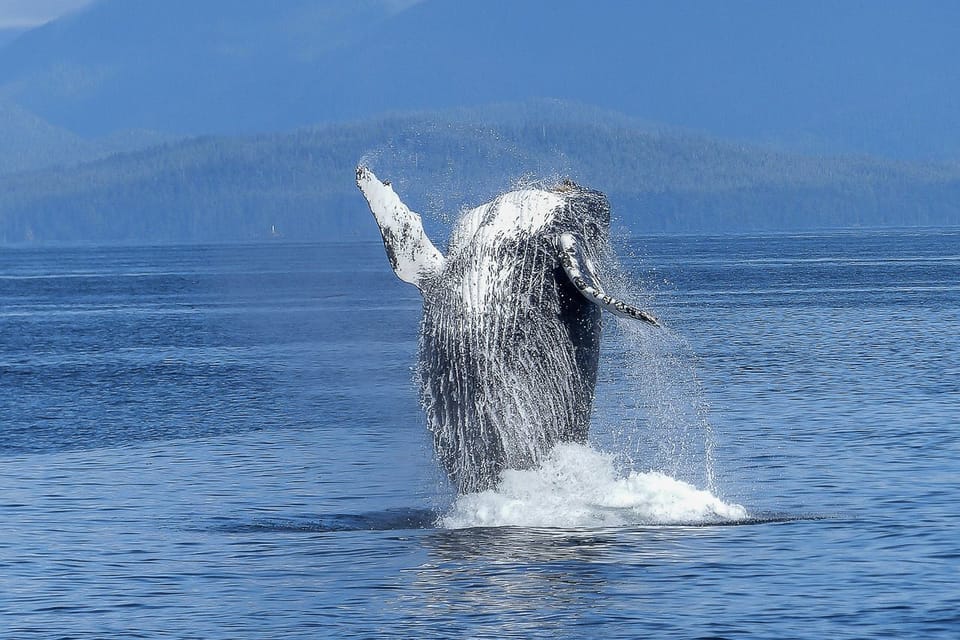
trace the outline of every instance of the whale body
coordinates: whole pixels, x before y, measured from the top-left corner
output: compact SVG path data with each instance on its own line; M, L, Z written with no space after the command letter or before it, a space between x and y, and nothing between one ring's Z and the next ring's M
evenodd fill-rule
M439 462L461 494L492 488L505 468L521 469L538 465L557 442L586 442L596 382L603 311L657 325L655 317L605 293L596 266L608 248L610 207L604 194L566 180L550 189L525 189L505 193L488 203L464 212L455 225L444 256L425 234L420 217L405 206L389 184L380 181L367 167L357 168L357 182L379 226L388 257L398 278L419 288L423 301L417 372L422 402Z

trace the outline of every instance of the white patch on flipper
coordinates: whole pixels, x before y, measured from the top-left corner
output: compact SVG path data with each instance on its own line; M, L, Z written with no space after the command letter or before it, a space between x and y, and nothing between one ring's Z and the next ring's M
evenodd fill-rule
M367 201L380 229L394 271L400 279L419 287L421 282L425 278L439 273L444 263L444 257L426 235L419 215L411 211L388 184L384 184L368 169L362 166L357 168L357 184Z

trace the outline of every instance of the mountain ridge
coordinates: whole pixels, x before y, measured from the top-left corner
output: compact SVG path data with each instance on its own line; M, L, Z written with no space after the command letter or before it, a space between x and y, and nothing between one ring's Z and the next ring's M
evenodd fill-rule
M126 129L151 129L171 135L238 134L288 130L321 122L373 117L387 110L439 109L544 98L586 103L719 137L775 142L786 149L825 153L862 153L909 159L957 159L960 140L960 26L960 4L936 0L922 3L817 0L789 5L750 0L722 3L682 0L675 3L569 0L556 4L524 0L425 0L414 4L375 0L347 4L328 0L290 0L276 7L255 1L103 0L84 10L21 35L0 50L0 98L10 100L53 125L88 138Z
M0 242L7 244L73 244L234 242L271 240L277 230L289 239L324 240L368 237L371 223L353 183L355 163L366 162L384 179L391 180L406 202L425 215L428 229L442 230L460 209L475 205L519 184L569 177L609 194L618 223L631 232L742 232L854 227L960 225L960 166L896 161L862 157L812 157L784 154L675 130L644 127L610 112L580 108L564 119L562 103L527 107L424 112L307 128L288 133L247 136L206 136L120 154L77 166L0 177Z

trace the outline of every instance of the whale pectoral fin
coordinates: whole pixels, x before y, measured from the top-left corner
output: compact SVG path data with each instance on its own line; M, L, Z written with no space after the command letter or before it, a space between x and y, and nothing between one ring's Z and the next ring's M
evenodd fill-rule
M445 259L441 253L428 238L423 228L421 217L406 206L388 183L383 183L367 167L359 166L356 172L357 185L363 194L379 226L387 254L394 272L402 280L421 288L424 280L439 273L443 266Z
M641 320L655 326L661 326L657 319L646 312L636 308L605 293L595 272L590 261L579 247L573 235L569 234L561 234L559 242L561 263L568 278L583 296L601 308L613 314L621 317Z

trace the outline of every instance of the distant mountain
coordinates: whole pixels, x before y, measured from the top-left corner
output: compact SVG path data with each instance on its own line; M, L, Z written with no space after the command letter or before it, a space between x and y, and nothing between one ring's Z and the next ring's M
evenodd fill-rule
M816 158L783 154L676 131L656 129L612 113L554 103L531 103L486 109L403 115L301 130L293 133L237 137L205 137L115 156L77 167L0 177L0 244L79 244L264 241L280 236L295 241L377 238L377 231L354 184L354 164L364 161L391 182L408 203L426 216L428 229L440 237L460 207L479 204L500 191L539 179L549 183L566 175L609 194L617 227L633 232L727 232L885 226L960 225L960 165L915 164L865 158Z
M50 122L86 136L99 136L125 129L151 129L175 133L227 133L280 130L323 121L331 115L324 105L325 96L339 89L330 85L327 58L331 52L363 41L384 21L407 4L400 0L285 0L279 4L257 0L100 0L89 8L27 32L0 52L0 93Z
M166 141L176 140L175 136L148 131L129 130L98 138L85 138L61 127L54 126L19 106L9 102L0 101L0 175L4 174L62 166L70 166L108 156L118 152L140 149Z
M0 101L0 170L0 174L18 170L26 170L67 163L80 158L88 158L93 146L80 136L60 127L54 126L13 103Z
M815 0L786 3L757 0L712 1L522 0L285 0L276 4L257 0L101 0L87 9L24 34L0 50L0 95L53 125L88 138L126 129L148 129L177 134L235 134L287 130L323 122L356 120L395 110L436 109L551 97L589 104L718 136L761 142L788 150L854 152L917 159L960 159L960 4L949 0Z

